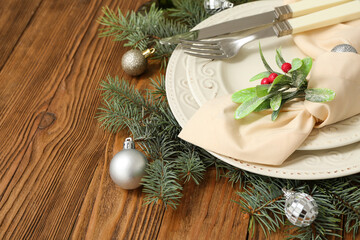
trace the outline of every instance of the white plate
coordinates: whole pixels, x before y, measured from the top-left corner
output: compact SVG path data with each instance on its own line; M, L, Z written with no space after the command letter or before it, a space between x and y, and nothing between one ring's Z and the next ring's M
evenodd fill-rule
M213 98L230 94L242 89L255 86L260 81L249 82L249 79L257 73L265 71L259 55L259 41L253 41L242 48L237 56L231 59L225 60L212 61L207 59L192 57L188 58L187 78L189 83L190 90L195 100L200 106ZM310 135L299 148L299 150L314 150L327 149L344 146L350 144L360 141L360 115L358 115L335 124L319 129L314 129ZM275 49L281 47L285 59L290 60L297 57L302 58L306 56L296 47L290 36L279 38L273 37L260 40L265 58L274 69L277 69L275 58ZM211 19L203 21L196 28L208 26L224 21L257 13L268 11L281 4L281 1L263 1L241 5L226 12L223 16L215 15Z
M264 175L275 177L293 179L305 179L309 180L318 179L324 179L345 176L360 172L360 145L357 143L347 146L329 150L309 151L297 151L280 167L276 167L249 163L229 158L211 153L220 159L236 167L252 172ZM166 91L169 104L172 111L179 124L183 127L199 107L191 94L184 72L186 69L186 62L188 58L178 47L173 53L168 64L166 75Z
M228 163L236 167L252 172L264 175L275 177L293 179L306 179L308 180L334 178L349 175L360 172L360 144L357 143L347 146L329 150L313 151L296 151L281 167L277 167L248 163L211 153L223 161ZM190 58L181 51L179 47L173 52L168 65L166 75L166 88L169 104L172 111L179 124L183 127L199 107L192 95L190 91L185 73L187 69L187 62ZM225 16L238 8L238 7L221 12L208 19L208 21L218 16ZM249 4L241 5L242 9L246 9L248 5L263 4L263 2L254 2Z

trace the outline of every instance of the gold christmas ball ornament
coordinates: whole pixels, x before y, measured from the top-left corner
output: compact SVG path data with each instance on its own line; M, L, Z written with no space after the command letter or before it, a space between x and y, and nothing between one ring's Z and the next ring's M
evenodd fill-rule
M147 66L147 60L146 58L150 56L155 52L155 51L154 47L150 49L146 49L145 51L141 51L137 49L134 49L130 50L123 55L121 63L123 70L129 75L133 76L137 76L141 74L146 70Z

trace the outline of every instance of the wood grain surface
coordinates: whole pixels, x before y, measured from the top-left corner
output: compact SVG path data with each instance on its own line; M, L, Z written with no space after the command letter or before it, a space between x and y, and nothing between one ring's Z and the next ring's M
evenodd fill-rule
M215 170L209 170L202 185L189 184L185 186L183 198L178 210L166 209L162 206L144 206L141 189L128 191L118 188L110 179L108 169L112 156L121 149L125 134L112 135L101 129L95 117L100 101L99 82L108 75L123 77L140 89L148 88L148 78L159 74L157 63L151 63L150 70L140 77L132 78L124 74L120 66L121 57L128 49L122 47L122 43L98 37L99 25L96 20L101 14L101 7L108 6L112 9L119 7L122 11L135 10L147 1L107 0L9 0L0 2L0 162L0 239L266 239L259 227L252 236L247 233L248 219L231 200L236 198L236 189L224 179L216 180ZM286 233L286 229L270 235L269 239L283 239ZM345 239L351 239L351 235L345 235Z

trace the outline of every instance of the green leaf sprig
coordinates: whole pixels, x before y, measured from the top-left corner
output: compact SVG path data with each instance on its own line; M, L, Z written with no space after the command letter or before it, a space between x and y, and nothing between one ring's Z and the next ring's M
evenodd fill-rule
M329 89L319 88L308 89L308 84L307 77L312 67L312 60L309 56L303 59L296 58L292 60L290 70L282 73L276 72L272 69L265 59L260 44L259 47L259 52L266 71L258 74L251 78L250 81L268 78L270 74L275 73L276 78L274 79L272 83L258 85L254 87L243 89L234 93L232 96L232 101L241 105L235 110L235 119L239 119L243 118L252 112L257 112L262 110L271 109L273 110L271 118L273 121L276 120L280 112L282 106L287 102L293 100L306 100L314 102L327 102L333 100L335 96L335 92ZM277 48L275 59L278 66L281 69L286 62L282 56L281 50Z

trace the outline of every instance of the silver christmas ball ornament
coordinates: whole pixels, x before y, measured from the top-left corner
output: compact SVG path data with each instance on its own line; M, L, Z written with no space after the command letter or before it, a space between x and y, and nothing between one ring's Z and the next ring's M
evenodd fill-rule
M309 226L316 218L318 214L318 206L315 200L309 195L305 193L296 192L283 189L284 194L286 198L284 210L285 210L285 214L290 222L295 225L301 227Z
M122 58L121 64L124 71L129 75L133 76L137 76L141 74L146 70L147 66L147 60L146 58L153 54L155 52L155 48L151 48L144 51L141 51L137 49L134 49L130 50L123 55Z
M145 173L146 166L148 162L144 154L139 151L135 149L135 145L131 138L126 138L123 150L117 153L113 158L110 163L109 171L111 179L119 186L124 189L134 189L139 187L141 180Z
M228 8L232 8L234 5L234 4L226 0L204 0L204 7L206 11L210 14L214 14L219 12L223 10Z
M340 44L336 46L330 51L333 52L350 52L357 53L357 50L352 46L348 44Z

